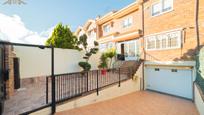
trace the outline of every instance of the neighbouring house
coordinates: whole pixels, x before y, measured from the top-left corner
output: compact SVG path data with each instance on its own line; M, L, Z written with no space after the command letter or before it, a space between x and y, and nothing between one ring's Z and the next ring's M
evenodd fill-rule
M195 9L196 4L194 0L148 0L142 3L144 12L144 21L143 19L144 27L144 38L145 60L145 69L144 67L145 74L144 79L146 89L154 90L186 98L193 100L194 96L193 95L193 82L195 81L196 75L195 61L197 45L197 41L195 21L196 12ZM200 34L200 43L204 45L203 35L204 34ZM204 22L204 17L200 17L200 22ZM203 8L199 10L204 11ZM204 28L202 25L200 28Z
M89 48L94 47L94 41L96 41L96 24L95 20L88 20L83 27L79 26L76 31L75 34L78 38L84 34L88 35L87 36L88 49Z
M131 4L124 8L118 11L114 11L107 14L102 17L101 17L96 20L97 24L97 40L100 44L100 50L104 51L105 49L109 48L114 47L117 49L118 59L121 60L136 60L138 55L141 53L141 47L140 49L141 41L140 39L142 34L141 28L142 30L141 16L141 12L140 7L136 1L135 3Z
M101 17L96 18L97 32L97 40L100 44L100 50L104 51L108 48L116 47L117 53L117 59L126 61L133 60L137 60L139 57L145 60L144 65L144 75L143 79L144 89L152 90L173 95L174 95L192 100L194 100L194 90L193 83L196 78L196 55L198 43L199 40L201 48L204 44L204 33L204 16L202 12L204 11L204 7L200 6L204 4L202 0L198 5L198 13L196 13L196 0L139 0L117 11L112 11ZM198 14L198 29L200 33L198 37L197 37L196 14ZM197 39L200 37L200 40Z

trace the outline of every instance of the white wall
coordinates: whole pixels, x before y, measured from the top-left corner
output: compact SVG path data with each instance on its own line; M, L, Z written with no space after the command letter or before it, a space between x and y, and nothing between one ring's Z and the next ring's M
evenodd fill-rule
M194 98L195 104L197 108L198 112L199 110L200 115L204 115L204 100L202 100L202 98L198 89L196 85L194 85L194 90L195 88L194 93Z
M41 76L50 75L51 73L51 49L47 48L43 49L31 47L14 46L14 52L16 55L16 57L19 57L20 61L20 77L23 78L37 77ZM60 74L64 73L77 72L81 71L81 69L78 65L79 60L80 61L83 61L84 52L82 50L81 52L76 50L67 49L63 49L55 48L54 52L55 56L55 61L54 65L55 69L55 74ZM97 67L99 63L100 53L99 53L95 55L94 55L90 58L90 62L92 66L92 69L97 69Z

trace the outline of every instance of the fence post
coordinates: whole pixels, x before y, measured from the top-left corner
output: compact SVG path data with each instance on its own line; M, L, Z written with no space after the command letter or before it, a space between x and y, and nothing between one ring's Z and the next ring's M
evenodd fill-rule
M48 77L46 77L46 104L48 104Z
M97 71L97 95L99 95L99 90L98 77L98 69Z
M119 69L119 84L118 86L119 88L121 83L120 82L120 67Z
M88 71L87 74L87 93L88 91L88 84L89 86L88 81Z
M51 71L52 85L52 113L53 115L56 111L56 104L55 91L55 82L54 69L54 48L55 47L51 46Z

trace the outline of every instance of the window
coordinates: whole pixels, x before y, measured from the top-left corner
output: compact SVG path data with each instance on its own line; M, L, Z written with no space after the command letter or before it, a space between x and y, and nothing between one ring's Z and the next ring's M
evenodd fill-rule
M122 26L123 24L123 28L130 27L132 25L133 21L132 17L130 17L124 20L123 21Z
M102 52L106 50L108 46L108 44L106 43L101 44L99 46L99 50Z
M107 26L106 24L103 28L103 32L106 33L110 32L111 26L109 23Z
M95 37L95 33L94 30L92 30L88 32L88 36L91 38L94 38Z
M155 36L151 36L153 37L149 37L147 40L147 49L155 49L155 44L156 40L155 42Z
M161 13L161 4L159 3L155 3L157 4L152 5L152 16L153 16L157 15Z
M173 9L173 0L159 0L161 1L152 5L152 13L151 11L153 17L154 16L161 14L162 13L164 13L170 11Z
M181 46L181 31L171 31L173 32L169 32L161 34L153 35L145 38L146 40L146 49L149 50L158 50L167 49L180 48Z
M172 9L173 7L173 0L163 0L162 3L163 1L162 11L164 12Z

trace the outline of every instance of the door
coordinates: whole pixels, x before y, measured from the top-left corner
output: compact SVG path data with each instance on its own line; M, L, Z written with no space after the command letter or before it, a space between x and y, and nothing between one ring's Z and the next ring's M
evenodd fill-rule
M14 66L14 87L15 89L19 89L20 87L20 72L19 68L20 70L19 63L19 58L13 58Z
M1 44L0 49L0 114L4 113L3 112L4 107L5 93L5 87L4 76L3 71L4 61L4 57L3 59L4 55L3 56L4 52L3 47Z
M192 82L192 70L184 69L166 68L159 68L147 67L145 70L145 77L146 89L148 89L152 90L169 94L173 95L190 99L192 99L192 87L193 89Z

